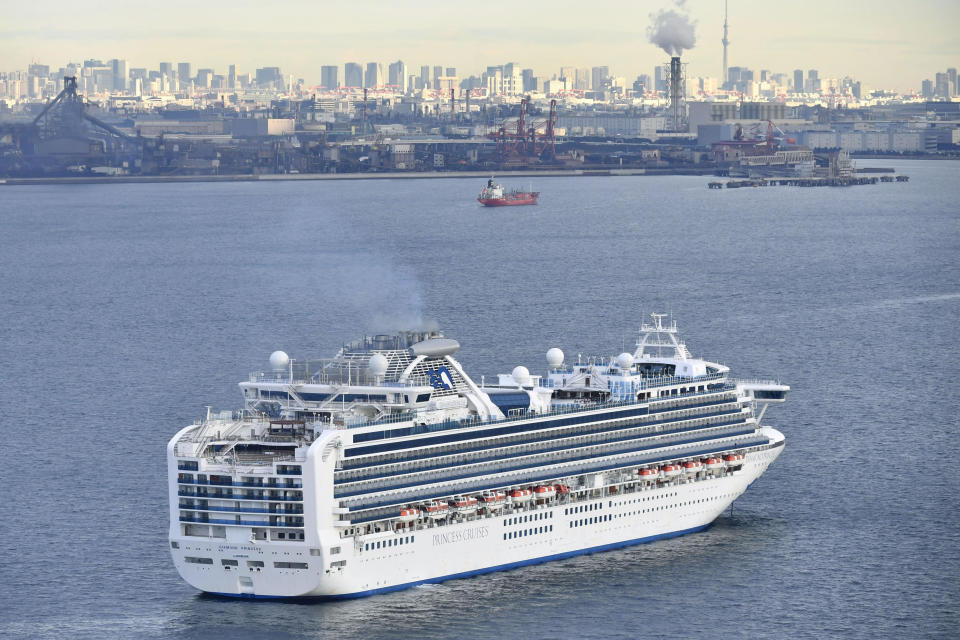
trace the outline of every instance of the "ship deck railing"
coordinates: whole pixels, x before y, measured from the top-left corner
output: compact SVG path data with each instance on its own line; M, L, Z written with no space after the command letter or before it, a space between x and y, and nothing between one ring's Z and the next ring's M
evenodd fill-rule
M242 496L232 492L224 495L216 495L196 493L192 493L184 489L180 489L177 493L178 497L183 497L201 499L226 500L255 501L278 502L303 502L302 496L300 497L256 496Z
M699 456L715 455L731 450L738 450L767 445L771 442L766 436L737 442L683 451L675 451L664 454L649 454L636 456L610 464L589 465L582 461L562 471L557 470L553 473L514 478L508 483L491 481L476 483L472 486L461 486L451 487L443 493L427 492L421 495L397 496L379 503L350 508L351 514L363 516L362 512L389 508L398 509L407 504L413 504L467 493L472 494L488 490L505 490L518 485L527 485L543 482L552 482L566 477L622 469L645 464L658 463ZM395 518L396 511L353 519L349 517L343 519L352 525Z
M303 516L304 512L303 508L292 510L279 510L259 509L255 507L232 507L210 506L198 506L178 505L178 509L186 511L208 511L215 512L248 513L282 515Z
M733 390L736 386L732 384L726 384L721 387L706 390L702 392L686 393L682 395L657 397L639 401L635 399L621 401L598 403L585 403L581 405L557 408L541 412L524 414L520 419L534 419L615 408L632 406L660 401L668 401L674 399L684 399ZM453 420L423 425L417 425L424 427L423 432L434 430L492 425L505 422L513 422L518 420L517 415L503 418L496 418ZM415 414L407 414L406 419L394 419L386 418L360 424L349 425L345 428L369 427L384 424L413 420ZM706 376L694 379L683 379L687 381L706 381ZM722 376L726 374L710 374Z
M349 471L388 464L398 464L449 455L458 455L506 446L521 446L563 437L578 437L633 428L653 427L674 422L728 415L732 415L735 411L732 409L715 412L696 414L687 418L669 418L657 420L647 420L618 427L605 426L573 432L568 436L543 435L511 441L505 444L492 446L487 443L473 447L450 450L435 450L423 455L384 459L383 457L406 450L399 450L364 455L342 461L342 467L337 471ZM670 411L683 411L710 406L720 406L737 403L735 399L730 399L686 405L679 408L658 409L642 415L653 416ZM566 426L572 429L587 427L592 423L585 421L580 423ZM377 457L371 461L359 463L355 462L371 456ZM491 437L516 437L524 432ZM556 425L546 424L542 429L553 429ZM528 431L540 431L541 427L537 426ZM455 441L446 446L456 446ZM615 418L612 420L621 420L624 418Z
M303 488L302 482L298 484L282 485L260 484L253 482L229 481L224 481L194 480L178 479L178 484L183 484L216 487L236 487L251 488L269 490L299 490Z
M577 453L557 460L548 460L516 465L507 461L500 463L489 463L489 467L481 471L458 475L447 475L421 480L404 482L390 485L386 483L382 486L344 492L334 492L334 498L341 499L440 483L453 482L489 475L517 472L542 466L570 464L599 457L607 457L660 449L667 447L680 446L724 438L731 438L756 433L756 426L752 425L748 428L694 438L680 438L637 446L625 447L604 452ZM613 443L588 444L580 447L565 449L572 452L592 447L618 444ZM716 427L721 429L740 424L747 425L746 421L737 421L733 425ZM463 462L449 464L448 468L465 466Z
M468 459L429 466L404 469L380 474L340 480L335 480L335 484L342 485L358 482L372 481L377 479L424 472L435 471L458 466L493 463L498 461L529 456L536 456L588 447L610 445L633 440L639 440L701 430L732 426L745 423L742 413L723 412L714 414L699 415L683 420L670 420L623 426L623 430L661 426L668 423L680 423L709 417L730 416L739 416L739 419L691 426L668 430L653 430L648 433L637 434L578 444L574 446L567 445L516 452L507 454ZM540 438L506 444L496 448L521 446L558 439L588 437L609 431L601 429L565 436ZM432 457L460 456L467 452L456 451ZM346 469L337 473L344 473L355 469ZM391 464L400 464L408 460L403 460ZM375 466L380 466L385 463L380 463Z

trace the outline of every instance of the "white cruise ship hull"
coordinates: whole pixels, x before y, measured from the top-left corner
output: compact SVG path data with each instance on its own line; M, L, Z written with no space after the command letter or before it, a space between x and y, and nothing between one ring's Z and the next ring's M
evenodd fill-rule
M311 549L309 544L218 540L170 535L178 545L172 556L182 579L201 591L226 596L253 598L353 598L606 550L677 536L705 529L762 474L783 449L784 435L766 426L760 431L771 440L771 446L750 452L739 470L694 481L680 480L668 484L611 493L591 499L574 500L560 497L546 504L519 511L488 516L476 516L452 523L412 530L385 531L341 539L336 531L316 531L317 539L340 541L337 555L328 555L329 547ZM187 557L209 560L213 563L186 562Z

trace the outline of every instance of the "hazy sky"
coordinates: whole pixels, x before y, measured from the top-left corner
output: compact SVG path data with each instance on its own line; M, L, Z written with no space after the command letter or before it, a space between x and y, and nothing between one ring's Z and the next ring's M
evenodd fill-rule
M455 0L320 2L244 0L165 0L153 3L89 0L81 3L49 0L5 0L0 22L0 70L24 69L34 61L56 66L89 58L127 58L129 66L155 68L160 61L186 61L224 73L228 64L235 63L240 74L264 66L276 66L315 85L321 64L341 64L348 62L405 60L412 74L423 64L453 66L461 77L478 74L485 66L513 61L546 77L558 72L560 66L609 66L612 73L632 79L665 61L667 56L646 41L651 12L672 7L672 2L532 0L521 2L494 0L466 3ZM853 76L873 88L918 89L921 81L948 67L960 67L960 0L809 0L788 3L776 0L730 0L729 64L789 73L795 68L818 69L821 77ZM696 22L697 46L684 54L690 76L720 76L723 0L686 0L686 10Z

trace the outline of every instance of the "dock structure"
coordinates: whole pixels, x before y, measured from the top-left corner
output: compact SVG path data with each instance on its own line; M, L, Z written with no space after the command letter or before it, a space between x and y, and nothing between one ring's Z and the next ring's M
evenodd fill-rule
M806 187L841 187L872 184L876 184L880 182L905 182L909 181L909 176L885 176L879 177L853 176L844 176L842 177L790 177L749 179L727 181L725 186L729 189L751 187L783 186ZM719 182L709 182L708 189L721 189L724 185Z

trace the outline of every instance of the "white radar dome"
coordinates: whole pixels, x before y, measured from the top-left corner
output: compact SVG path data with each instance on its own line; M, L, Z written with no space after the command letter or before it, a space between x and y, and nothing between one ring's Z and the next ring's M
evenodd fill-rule
M370 357L368 364L369 372L375 376L382 376L386 373L388 366L388 360L383 354L377 353Z
M630 369L634 363L634 359L633 355L627 352L622 352L617 358L617 363L621 369Z
M515 382L519 385L523 385L530 381L530 377L529 370L523 366L516 366L512 372L512 376Z
M290 360L289 356L284 351L276 350L270 356L269 361L271 366L274 371L281 371L286 369L289 364Z
M546 358L549 366L554 367L558 367L563 364L564 358L564 354L562 350L555 347L548 350L546 354Z

